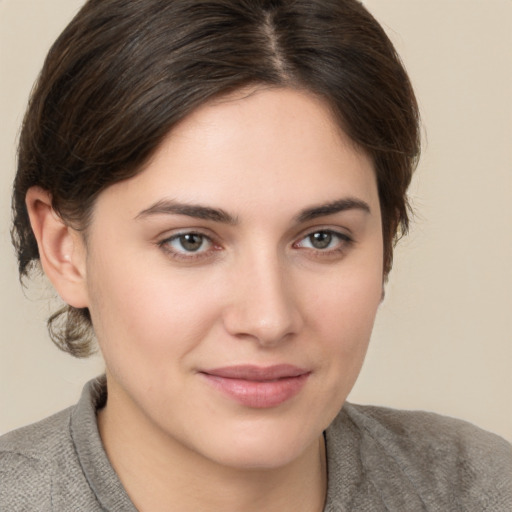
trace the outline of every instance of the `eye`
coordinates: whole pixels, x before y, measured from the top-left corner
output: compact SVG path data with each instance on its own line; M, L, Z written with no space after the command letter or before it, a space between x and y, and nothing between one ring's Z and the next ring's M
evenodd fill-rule
M210 238L200 233L190 232L186 233L181 233L174 235L159 244L166 250L177 255L181 255L185 256L188 254L194 254L207 252L211 248L213 244Z
M330 230L320 230L309 234L294 245L297 247L327 252L339 250L345 245L353 241L349 236Z

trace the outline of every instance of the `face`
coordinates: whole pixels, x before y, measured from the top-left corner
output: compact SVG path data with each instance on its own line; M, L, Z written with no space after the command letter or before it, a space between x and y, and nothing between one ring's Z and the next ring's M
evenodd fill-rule
M107 369L110 407L116 406L134 426L138 424L190 452L223 465L251 468L274 467L291 462L315 444L342 406L360 371L382 292L382 233L376 180L370 159L355 148L339 129L324 104L310 94L286 89L262 89L212 102L197 110L172 131L143 171L135 177L107 188L98 198L88 236L86 270L88 305Z

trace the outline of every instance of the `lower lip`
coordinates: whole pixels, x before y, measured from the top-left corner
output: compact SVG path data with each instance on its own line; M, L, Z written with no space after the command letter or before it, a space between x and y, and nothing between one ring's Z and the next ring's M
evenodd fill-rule
M305 384L310 374L308 373L293 377L284 378L271 381L253 381L241 379L226 378L203 373L202 374L212 386L237 402L247 407L256 408L269 408L278 406L289 400L299 393Z

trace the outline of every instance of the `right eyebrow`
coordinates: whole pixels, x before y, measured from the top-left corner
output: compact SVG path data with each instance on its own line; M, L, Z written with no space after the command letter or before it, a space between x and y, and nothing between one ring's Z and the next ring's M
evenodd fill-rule
M221 209L209 207L197 204L180 203L172 200L165 199L156 202L148 208L143 210L136 215L135 219L139 219L154 215L166 214L171 215L182 215L204 220L208 220L233 225L238 223L237 219Z

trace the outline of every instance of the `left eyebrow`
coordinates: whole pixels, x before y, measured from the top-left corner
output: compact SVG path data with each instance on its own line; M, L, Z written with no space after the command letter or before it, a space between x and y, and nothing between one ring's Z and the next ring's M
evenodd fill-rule
M298 223L309 221L320 217L332 215L341 212L349 210L359 210L370 215L371 211L370 206L366 202L356 198L348 198L344 198L327 203L311 207L303 210L296 216L295 221Z

